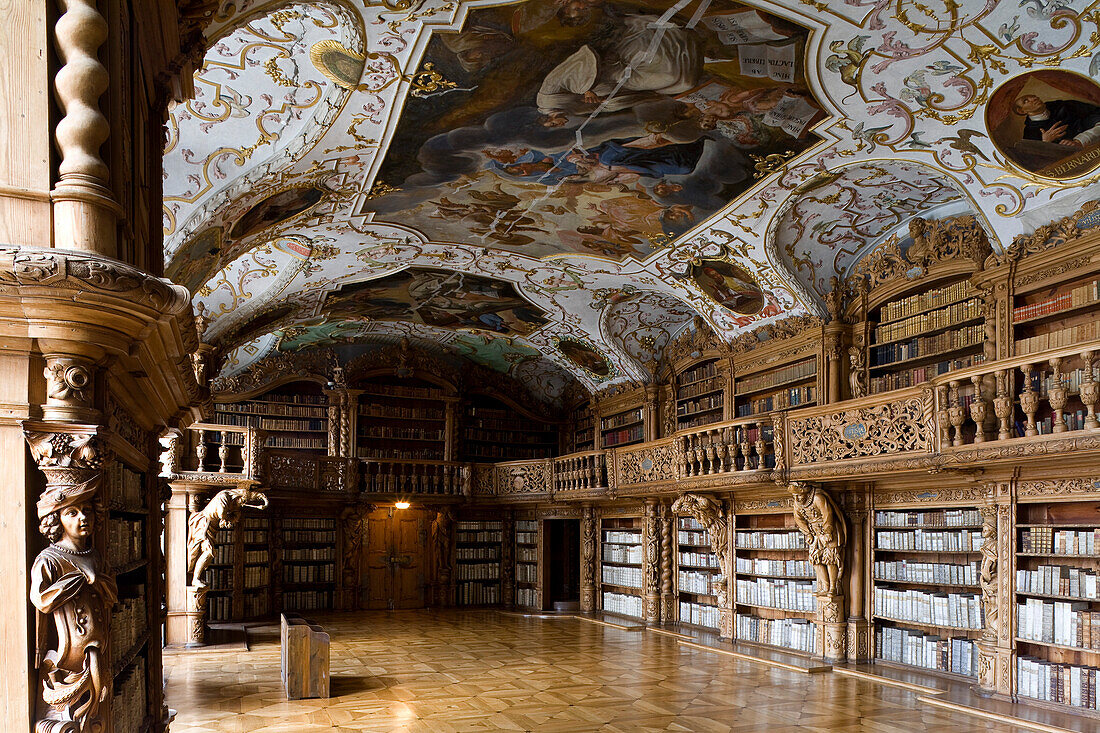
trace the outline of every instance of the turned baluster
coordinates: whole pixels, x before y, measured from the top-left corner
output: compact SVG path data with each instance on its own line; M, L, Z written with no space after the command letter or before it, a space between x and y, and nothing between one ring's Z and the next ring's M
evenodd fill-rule
M940 446L947 446L950 442L950 418L948 410L948 390L946 386L941 385L936 388L937 404L936 420L940 439Z
M751 470L751 456L748 429L742 426L739 430L739 446L743 462L741 470Z
M218 473L225 473L227 470L227 464L229 452L228 437L228 431L220 431L220 441L218 449L219 463Z
M709 440L706 446L707 474L711 474L718 473L717 468L716 459L717 455L716 448L714 441L714 435L712 431L708 431Z
M962 427L966 419L966 411L961 403L959 389L959 383L956 379L949 382L949 402L948 413L951 425L955 428L952 441L952 446L958 446L963 445Z
M1093 372L1093 352L1086 351L1081 354L1084 364L1083 368L1084 372L1080 392L1080 398L1087 411L1084 423L1085 429L1094 429L1100 426L1094 409L1100 395L1100 386L1095 379Z
M996 383L996 395L993 401L995 413L999 421L998 440L1005 440L1011 437L1011 419L1013 407L1013 401L1009 394L1007 374L1006 370L1000 370L995 373Z
M1068 430L1063 412L1068 399L1068 395L1061 369L1062 357L1053 357L1048 361L1053 370L1051 386L1048 392L1048 401L1054 411L1053 420L1053 433L1060 433Z
M765 458L766 446L764 438L764 423L756 422L757 437L755 443L756 457L755 464L755 468L760 469L765 468Z
M198 432L198 441L196 445L197 467L196 469L199 473L205 471L205 461L207 453L206 438L206 431L200 429Z
M1034 436L1038 434L1036 425L1035 416L1038 406L1038 394L1032 387L1032 378L1033 368L1030 364L1026 364L1021 367L1024 375L1024 389L1020 394L1019 398L1020 406L1026 417L1025 436Z
M970 415L972 420L975 424L976 428L974 439L974 443L981 443L986 441L984 424L987 416L988 404L981 391L982 376L972 376L971 381L974 387L974 398L969 407Z
M722 472L728 472L736 469L736 447L732 444L731 437L731 428L724 428L722 432Z
M683 474L686 478L692 476L691 468L690 445L690 440L688 436L681 437L683 457L682 460Z

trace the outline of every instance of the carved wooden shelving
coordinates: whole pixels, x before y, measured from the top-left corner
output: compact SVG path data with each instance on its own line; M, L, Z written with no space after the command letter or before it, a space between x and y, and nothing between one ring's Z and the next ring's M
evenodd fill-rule
M599 589L600 611L635 618L643 618L643 517L602 517L600 522L599 567Z
M677 571L676 586L678 597L678 617L680 622L715 631L720 629L719 602L721 568L717 557L712 548L712 541L705 526L693 517L679 517L677 525Z
M522 608L533 610L541 610L540 553L542 534L540 520L532 518L518 518L515 523L515 561L516 605Z
M461 606L493 605L502 602L501 568L504 538L502 522L493 520L462 520L455 523L456 603ZM514 538L507 538L510 543Z

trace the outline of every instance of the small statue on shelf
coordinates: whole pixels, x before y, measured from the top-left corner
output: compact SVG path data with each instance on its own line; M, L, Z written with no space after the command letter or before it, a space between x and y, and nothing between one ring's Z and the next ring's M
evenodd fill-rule
M846 527L843 516L833 500L823 489L800 482L793 482L787 487L793 497L794 522L807 540L809 561L814 567L817 578L818 593L833 596L842 595L840 583L843 576L844 560L843 555L847 537Z
M251 482L242 482L237 488L222 490L212 499L203 510L193 513L188 520L188 571L192 579L191 585L197 588L205 588L203 574L214 558L214 543L218 529L232 529L239 520L243 508L248 507L262 510L268 506L268 499L263 493L253 490Z
M866 361L863 349L857 346L852 346L849 348L850 368L849 376L850 392L850 399L857 399L866 396L866 388L864 384L864 370Z
M52 543L36 557L31 570L30 600L37 610L36 662L40 675L42 700L47 706L35 726L36 733L90 733L106 729L100 707L112 693L112 671L109 654L109 612L117 600L117 587L112 576L103 566L92 544L92 535L97 512L100 508L95 498L102 478L98 475L83 482L51 485L38 501L39 529ZM46 652L51 625L56 647Z

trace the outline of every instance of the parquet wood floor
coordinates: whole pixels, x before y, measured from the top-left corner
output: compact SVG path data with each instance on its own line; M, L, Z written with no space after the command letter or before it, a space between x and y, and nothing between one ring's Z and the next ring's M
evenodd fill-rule
M917 693L834 674L810 675L774 668L678 644L677 639L653 633L622 631L576 619L532 619L486 611L382 611L315 616L331 634L332 699L286 701L279 680L278 626L252 629L252 650L165 653L167 705L179 711L171 733L288 733L386 731L537 731L541 733L684 731L747 733L893 733L993 731L1015 733L1020 729L918 704Z

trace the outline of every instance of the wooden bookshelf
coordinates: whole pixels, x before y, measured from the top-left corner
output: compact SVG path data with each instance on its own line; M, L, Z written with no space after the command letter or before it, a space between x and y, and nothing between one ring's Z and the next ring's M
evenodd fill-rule
M621 447L638 443L643 441L645 436L644 411L642 405L624 410L601 416L600 422L601 438L601 447L606 448Z
M334 608L334 597L336 588L337 528L335 519L327 517L313 517L296 515L282 517L275 523L279 544L277 569L279 585L280 611L302 611L329 610Z
M443 389L422 380L376 377L357 383L356 432L356 456L367 458L409 460L445 460L447 454L448 434L448 401L453 401Z
M768 514L738 514L735 518L734 549L734 577L731 590L734 604L734 630L738 640L779 647L803 653L816 654L818 631L814 622L816 610L813 573L809 566L805 540L794 524L793 514L784 512Z
M266 393L259 398L236 402L215 404L214 422L224 425L249 426L264 430L269 434L264 446L274 448L327 451L328 425L327 397L322 393L320 385L313 382L301 381L292 383ZM239 442L244 436L227 434L228 440Z
M539 554L541 534L539 521L535 519L517 519L515 523L515 559L516 605L524 609L541 610L542 605L539 578Z
M581 403L572 410L570 415L569 452L581 452L595 449L595 421L590 401L586 401Z
M719 359L709 359L704 361L697 362L675 376L676 430L685 430L723 421L725 417L726 392L725 375L719 367Z
M818 359L815 355L794 362L751 373L735 375L734 384L736 417L740 418L766 414L779 410L816 405L818 400Z
M1016 526L1015 637L1017 656L1016 693L1022 698L1096 711L1097 669L1100 665L1100 501L1072 501L1054 504L1040 503L1018 505Z
M874 514L872 575L875 654L877 660L970 678L977 676L978 652L974 643L982 633L983 621L979 580L982 517L975 506L929 508L925 510L878 510Z
M639 517L603 517L601 521L600 544L600 609L606 612L638 619L643 618L643 576L642 572L643 554L643 519Z
M715 631L720 629L716 584L722 574L718 559L712 550L711 539L706 529L693 517L679 517L677 527L677 575L678 617L680 622Z
M541 459L556 456L559 438L557 426L523 415L496 399L483 395L471 395L464 406L462 418L460 448L460 460L482 462Z
M971 282L956 275L930 288L925 284L919 292L910 292L881 303L870 311L868 324L869 338L866 362L869 375L868 388L872 394L918 385L937 375L981 363L986 338L981 293Z
M1012 306L1014 353L1019 356L1062 347L1100 338L1100 276L1094 271L1052 284L1044 284L1039 288L1015 293Z
M456 601L459 606L495 605L501 602L501 565L503 534L501 521L481 520L477 521L458 521L455 526Z

